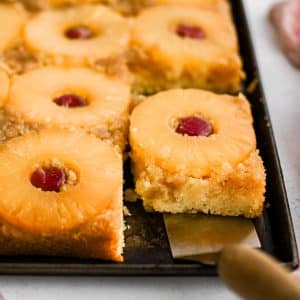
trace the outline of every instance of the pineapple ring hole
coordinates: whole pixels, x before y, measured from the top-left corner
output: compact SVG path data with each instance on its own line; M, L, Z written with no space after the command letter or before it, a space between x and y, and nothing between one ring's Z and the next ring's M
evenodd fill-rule
M178 23L175 29L176 34L180 37L183 38L197 39L200 40L205 38L206 36L205 32L202 27L201 27L198 25L188 25L184 23Z
M87 99L88 98L80 95L70 93L66 93L62 95L54 98L53 101L56 105L65 107L70 108L77 108L86 106L89 104Z
M65 37L71 40L88 40L93 38L97 35L95 31L89 26L88 26L80 24L78 25L72 26L67 28L64 32Z
M197 115L193 115L195 116L191 116L180 118L176 120L174 126L175 132L184 136L199 137L208 137L214 133L214 131L213 127L211 123L201 116Z
M33 186L46 192L56 192L56 193L64 191L69 187L77 184L79 180L79 177L77 172L56 160L54 160L48 163L40 164L35 166L33 171L30 177L30 181Z

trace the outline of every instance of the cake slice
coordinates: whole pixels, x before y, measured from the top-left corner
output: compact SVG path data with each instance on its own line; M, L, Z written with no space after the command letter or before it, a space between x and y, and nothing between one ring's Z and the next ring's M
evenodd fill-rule
M136 191L140 196L147 211L153 211L173 213L190 213L201 212L209 214L228 216L242 216L253 218L261 215L264 201L265 185L265 173L263 163L256 148L256 141L249 104L243 96L218 95L207 91L189 89L185 90L175 89L152 96L135 108L131 117L130 134L130 142L132 150L133 168L136 185Z
M44 67L13 78L9 95L5 107L5 109L8 113L17 123L21 123L31 128L59 127L64 128L80 128L95 135L101 139L110 142L114 145L121 151L125 148L127 141L130 98L130 86L125 82L105 75L87 68L72 68Z
M127 50L129 42L130 36L129 24L127 20L111 9L102 5L90 5L86 4L57 10L46 10L34 15L34 17L26 24L24 32L24 39L26 48L39 58L40 61L45 64L56 64L66 66L90 65L95 63L100 60L122 56Z
M241 59L238 52L238 42L234 26L230 18L225 18L220 12L189 5L162 5L148 8L141 12L134 23L132 35L132 55L129 60L129 65L135 77L133 88L135 93L150 94L162 90L174 87L193 88L200 88L219 92L234 93L240 91L240 83L244 76Z
M47 129L38 133L32 132L11 140L1 146L0 157L0 178L1 182L0 197L0 255L32 255L67 256L102 259L122 262L123 234L122 197L122 159L120 154L111 146L80 130L70 130Z

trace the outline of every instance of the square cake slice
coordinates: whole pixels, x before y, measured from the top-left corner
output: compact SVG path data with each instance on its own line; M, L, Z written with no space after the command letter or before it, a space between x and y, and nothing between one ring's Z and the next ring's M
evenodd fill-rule
M44 67L26 73L22 75L13 77L9 94L6 102L4 108L10 119L15 122L18 129L18 124L24 124L25 128L41 129L50 127L67 128L78 128L93 134L99 138L112 144L121 152L123 151L127 142L130 101L130 88L128 83L93 70L86 68L76 68ZM7 127L5 123L3 127Z
M128 20L110 8L103 5L84 4L55 10L45 10L34 15L26 24L24 30L24 44L27 50L31 53L44 65L53 64L66 67L73 66L88 66L97 67L98 63L104 60L111 59L121 60L121 57L127 52L130 39L130 25Z
M185 90L176 89L158 93L136 107L131 117L130 134L130 142L132 149L133 168L136 184L136 191L140 196L147 211L153 211L173 213L192 213L199 212L227 216L242 216L253 218L261 215L263 209L265 188L265 172L262 160L256 148L256 138L249 103L243 96L218 95L207 91L189 89Z
M92 258L116 261L122 261L123 237L123 217L122 186L123 182L122 161L121 155L111 146L80 130L71 131L64 129L45 129L37 133L31 132L11 140L3 144L0 154L0 178L1 182L0 197L0 255L33 255Z
M238 42L234 26L230 18L224 18L224 14L212 9L205 9L195 6L183 5L163 5L151 7L144 10L139 14L133 26L132 41L132 53L129 57L129 66L135 77L133 89L135 93L150 94L162 90L175 87L192 88L201 88L217 92L234 93L240 91L240 83L244 76L241 59L239 55Z

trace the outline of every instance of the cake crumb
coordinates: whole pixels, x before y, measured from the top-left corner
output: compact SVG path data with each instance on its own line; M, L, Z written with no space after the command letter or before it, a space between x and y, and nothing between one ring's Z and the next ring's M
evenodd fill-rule
M134 202L136 202L137 201L139 197L136 192L132 189L126 189L124 193L124 195L125 201Z
M123 212L124 216L131 216L131 214L127 206L123 206Z
M254 92L258 84L259 83L257 78L254 78L248 86L247 88L247 92L250 94Z
M134 108L147 99L147 96L139 94L132 94L132 98L130 111L132 112Z

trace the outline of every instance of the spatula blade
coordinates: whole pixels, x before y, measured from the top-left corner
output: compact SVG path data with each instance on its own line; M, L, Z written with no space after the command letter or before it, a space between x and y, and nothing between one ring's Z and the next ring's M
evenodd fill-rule
M210 216L199 214L195 215L187 214L163 214L172 253L174 259L182 259L195 261L207 264L215 264L217 259L217 254L226 246L232 244L241 244L256 248L260 248L261 245L253 223L251 220L238 217L230 217Z

